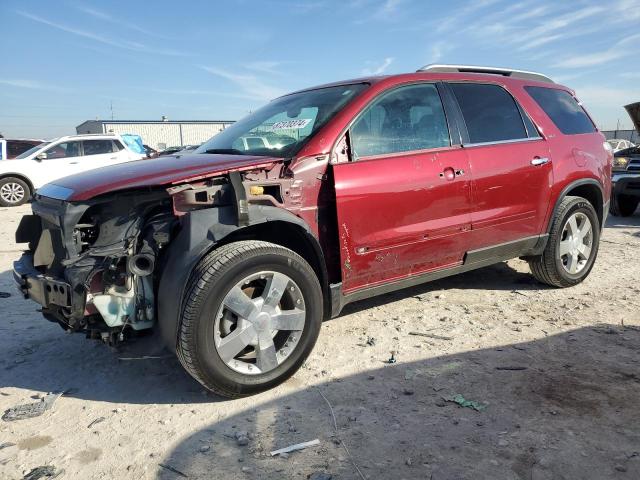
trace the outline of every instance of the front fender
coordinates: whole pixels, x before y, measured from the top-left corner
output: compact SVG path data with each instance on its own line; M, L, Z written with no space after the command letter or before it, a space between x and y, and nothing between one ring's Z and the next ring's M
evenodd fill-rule
M238 226L236 208L232 206L219 207L192 211L183 216L181 230L165 251L162 270L158 288L158 324L162 338L168 349L176 350L178 330L183 299L190 275L199 261L218 244L231 234L261 223L272 221L288 222L303 228L312 240L317 253L322 253L319 243L306 223L294 214L281 208L263 205L248 205L248 226Z

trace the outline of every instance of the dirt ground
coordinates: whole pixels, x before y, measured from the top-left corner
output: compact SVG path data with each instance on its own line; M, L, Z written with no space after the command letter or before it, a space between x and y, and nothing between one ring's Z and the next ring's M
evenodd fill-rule
M0 209L0 289L12 296L0 299L0 413L13 406L34 401L51 391L69 391L40 417L11 422L0 421L0 479L19 479L35 467L49 465L64 471L64 479L307 479L495 479L640 479L640 273L640 212L628 220L610 218L604 231L598 260L589 278L579 286L563 290L548 289L532 280L525 262L517 260L352 305L340 317L324 324L316 349L301 370L283 386L255 397L230 401L205 393L170 354L160 359L136 359L153 347L143 344L117 351L78 335L69 335L39 316L35 304L22 300L13 287L10 267L20 250L11 240L18 220L29 208ZM270 457L271 450L319 438L319 445L283 456ZM450 400L473 401L465 407ZM388 363L393 351L396 363Z

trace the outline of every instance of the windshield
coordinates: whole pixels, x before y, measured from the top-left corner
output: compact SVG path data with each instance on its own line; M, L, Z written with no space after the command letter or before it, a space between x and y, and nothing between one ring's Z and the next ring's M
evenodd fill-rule
M351 84L306 91L278 98L234 124L212 138L197 149L194 153L222 153L243 155L274 156L284 158L293 156L301 149L308 139L351 100L369 86L366 84Z
M34 153L50 144L52 142L45 142L33 147L14 158L19 159L23 159L28 157Z

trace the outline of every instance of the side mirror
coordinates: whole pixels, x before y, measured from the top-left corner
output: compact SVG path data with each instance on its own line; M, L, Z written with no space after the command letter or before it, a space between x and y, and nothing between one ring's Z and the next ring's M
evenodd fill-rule
M48 158L48 154L45 152L43 152L39 154L34 158L38 161L46 160Z

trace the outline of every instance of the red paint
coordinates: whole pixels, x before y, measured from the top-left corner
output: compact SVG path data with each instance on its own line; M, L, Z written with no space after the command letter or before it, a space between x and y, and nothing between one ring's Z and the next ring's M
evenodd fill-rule
M567 136L562 134L524 89L524 85L535 85L572 91L562 86L493 75L449 73L413 73L364 80L372 85L342 110L310 140L287 168L295 180L284 200L284 206L307 222L325 250L331 282L342 281L345 292L461 263L467 251L544 233L559 195L574 180L594 178L603 188L605 201L609 198L612 155L603 149L604 136L600 133ZM543 136L538 140L470 147L453 147L375 157L329 166L332 150L352 120L378 95L400 85L449 80L488 83L504 86L527 112ZM181 158L161 158L115 166L64 179L56 183L74 190L72 200L84 200L103 193L126 188L175 184L222 174L232 170L248 170L276 164L282 160L262 157L211 155L186 155ZM319 211L335 209L338 216L330 224L317 222ZM270 179L281 178L284 167L280 164L268 174ZM532 166L531 159L550 158L548 165ZM463 169L463 176L454 174Z

